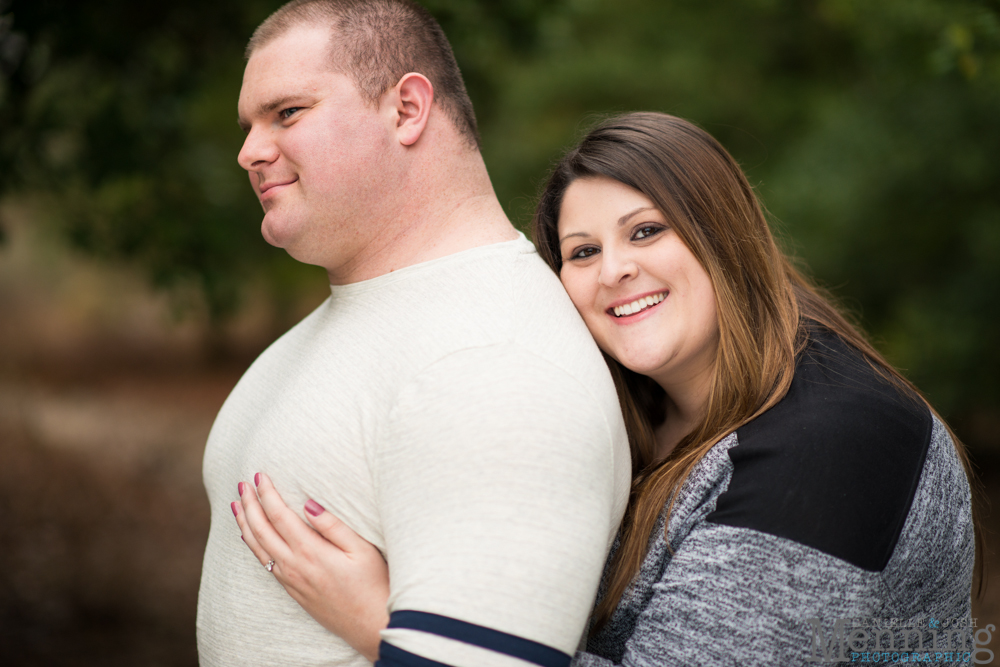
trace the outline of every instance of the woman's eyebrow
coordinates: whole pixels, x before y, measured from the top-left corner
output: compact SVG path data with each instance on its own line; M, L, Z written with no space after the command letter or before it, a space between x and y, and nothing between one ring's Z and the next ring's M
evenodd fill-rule
M589 236L584 232L575 232L566 235L559 240L560 245L566 240L573 237L584 237Z
M624 225L634 216L645 211L656 210L655 207L640 207L628 213L619 218L617 225L620 227Z
M617 226L620 227L626 224L634 216L645 211L656 210L656 207L640 207L627 213L618 219ZM560 245L567 239L573 237L584 237L588 235L583 232L575 232L566 235L559 240Z

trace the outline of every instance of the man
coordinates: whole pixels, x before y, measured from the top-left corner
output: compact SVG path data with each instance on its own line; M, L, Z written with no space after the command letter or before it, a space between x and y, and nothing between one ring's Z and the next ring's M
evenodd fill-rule
M568 664L586 623L605 557L626 503L630 474L627 443L612 381L596 347L555 277L507 220L493 192L480 154L474 116L448 42L428 12L406 0L310 0L288 3L261 25L250 41L238 113L247 138L239 157L265 210L262 235L300 261L326 268L333 296L262 354L233 391L216 420L206 450L203 473L213 512L199 598L198 641L202 665L363 665L366 659L307 615L244 546L230 510L239 482L265 472L292 509L313 498L382 551L391 570L390 629L382 631L381 663L388 665L481 665Z

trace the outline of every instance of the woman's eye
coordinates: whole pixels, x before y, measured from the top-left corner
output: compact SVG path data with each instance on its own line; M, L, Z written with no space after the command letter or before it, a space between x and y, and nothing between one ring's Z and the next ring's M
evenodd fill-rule
M280 116L282 120L286 120L301 108L295 107L291 108L284 109L279 112L279 116Z
M662 231L662 228L657 226L644 226L637 229L633 235L633 239L636 240L650 237Z
M569 259L584 259L592 256L598 252L597 248L591 246L585 247L575 250Z

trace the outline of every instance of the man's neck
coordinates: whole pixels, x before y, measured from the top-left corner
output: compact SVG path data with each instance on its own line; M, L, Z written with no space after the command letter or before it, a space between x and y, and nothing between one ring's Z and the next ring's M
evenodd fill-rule
M346 284L371 279L390 272L473 248L515 239L519 235L507 218L492 188L479 152L465 152L464 155L452 155L445 158L450 164L447 169L413 170L408 182L400 184L399 191L405 195L399 199L399 204L380 220L373 220L367 228L373 231L345 265L327 269L331 284Z

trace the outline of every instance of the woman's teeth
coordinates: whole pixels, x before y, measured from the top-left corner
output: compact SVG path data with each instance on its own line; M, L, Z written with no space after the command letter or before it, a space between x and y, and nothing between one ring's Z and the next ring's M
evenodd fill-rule
M668 296L666 292L658 294L644 297L625 305L615 307L613 311L616 317L620 317L637 313L658 303Z

